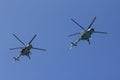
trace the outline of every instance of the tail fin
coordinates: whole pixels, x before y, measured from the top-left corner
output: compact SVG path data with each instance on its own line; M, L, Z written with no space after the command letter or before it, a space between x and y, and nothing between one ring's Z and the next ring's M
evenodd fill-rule
M77 46L77 44L73 42L71 42L71 46L74 47L72 46Z
M15 61L19 61L19 58L17 57L13 57L13 58Z
M75 42L71 42L71 44L70 51L74 46L78 46L77 45Z

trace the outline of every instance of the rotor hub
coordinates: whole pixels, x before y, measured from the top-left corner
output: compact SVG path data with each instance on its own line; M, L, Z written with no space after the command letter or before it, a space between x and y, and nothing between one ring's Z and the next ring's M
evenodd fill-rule
M92 27L91 30L92 31L94 32L94 29Z
M29 49L33 48L32 47L32 44L27 44L26 48L27 47Z

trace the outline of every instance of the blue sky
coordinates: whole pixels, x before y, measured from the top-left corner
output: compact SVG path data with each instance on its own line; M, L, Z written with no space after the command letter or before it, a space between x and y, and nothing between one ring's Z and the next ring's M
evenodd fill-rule
M120 80L120 48L119 50L120 42L119 32L120 20L120 1L118 0L89 0L0 0L0 28L1 26L0 33L1 38L0 41L0 65L1 63L0 70L0 80ZM93 34L90 46L86 41L81 41L78 46L69 51L70 43L80 37L78 36L68 38L67 35L77 32L82 31L81 29L70 20L70 17L74 19L86 28L87 28L94 16L98 17L97 18L93 25L93 28L98 31L105 31L109 33L107 35L101 34ZM32 38L35 33L37 36L33 42L33 46L47 49L47 52L32 50L31 61L26 57L21 57L21 62L14 62L13 57L18 55L20 50L9 51L9 48L13 47L22 46L12 35L12 33L16 34L23 42L27 43Z

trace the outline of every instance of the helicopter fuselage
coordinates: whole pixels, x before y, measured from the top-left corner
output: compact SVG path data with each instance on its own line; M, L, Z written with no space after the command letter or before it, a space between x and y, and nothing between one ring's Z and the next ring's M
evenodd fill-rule
M21 50L21 55L29 55L30 51L32 47L31 43L29 46L29 44Z
M86 40L90 39L92 34L93 34L94 30L94 29L91 28L89 29L84 32L83 33L81 36L81 40Z

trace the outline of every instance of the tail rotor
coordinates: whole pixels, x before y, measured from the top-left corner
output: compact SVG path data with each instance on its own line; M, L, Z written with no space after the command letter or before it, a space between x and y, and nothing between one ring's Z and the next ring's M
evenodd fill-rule
M18 57L14 57L12 58L16 61L20 61Z

